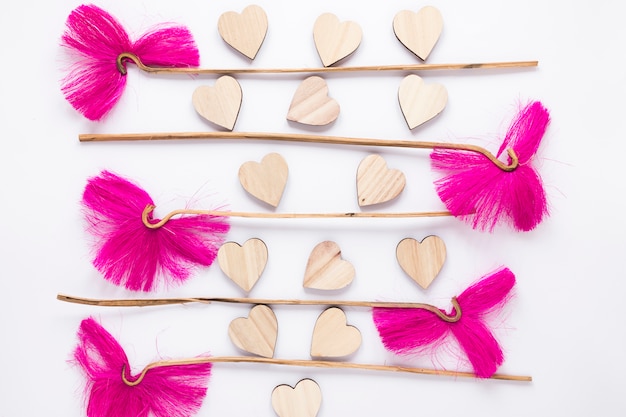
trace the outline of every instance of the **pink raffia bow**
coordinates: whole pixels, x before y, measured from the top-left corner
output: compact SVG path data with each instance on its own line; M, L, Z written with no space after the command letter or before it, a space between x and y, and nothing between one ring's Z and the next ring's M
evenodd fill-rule
M127 77L119 70L117 62L118 56L123 53L132 53L139 57L145 64L162 67L199 67L199 53L193 37L187 28L179 25L163 24L151 29L133 42L123 26L111 15L99 7L92 5L81 5L72 11L66 22L66 28L60 43L78 56L69 73L62 81L62 93L74 108L90 120L101 120L119 100L125 88Z

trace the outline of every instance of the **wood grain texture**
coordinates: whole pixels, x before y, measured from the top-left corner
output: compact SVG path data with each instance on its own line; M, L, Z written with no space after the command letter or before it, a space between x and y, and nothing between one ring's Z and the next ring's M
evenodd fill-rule
M425 61L428 57L439 39L443 28L443 20L439 10L431 6L425 6L417 12L403 10L396 14L393 21L393 29L396 36L401 43L418 57Z
M321 406L322 396L319 386L316 382L310 379L303 379L297 383L295 388L285 384L275 387L272 393L271 400L273 409L279 417L316 417Z
M344 288L352 282L355 275L355 271L353 265L349 262L342 259L340 247L334 242L330 241L324 241L315 246L310 255L307 264L304 276L303 286L306 288L322 290L336 290Z
M287 117L288 120L308 125L319 126L328 125L336 120L340 111L340 107L336 100L329 97L329 90L326 81L322 78L318 76L312 76L305 79L300 85L293 96L289 109Z
M359 165L357 171L357 196L359 206L363 207L387 202L397 197L403 191L406 184L406 179L404 174L400 171L396 169L389 169L386 162L382 156L374 154L364 158Z
M409 128L412 129L430 120L439 114L446 106L448 97L447 90L443 85L435 83L430 84L426 84L421 77L413 74L404 78L401 83L399 88L398 95L400 107Z
M272 309L265 305L256 305L250 311L248 317L241 317L233 320L230 324L228 330L229 337L234 344L240 349L246 352L263 357L272 358L274 353L278 332L278 325L276 317Z
M213 123L230 131L232 131L236 122L242 102L243 93L239 84L233 77L227 76L223 76L217 79L214 86L201 86L196 89L192 96L192 102L196 111L200 116Z
M404 271L419 285L424 289L427 289L437 276L441 270L446 260L446 247L444 241L440 237L432 235L425 238L420 242L411 238L406 238L399 242L396 249L396 256L399 264Z
M336 307L331 307L322 312L316 322L313 333L311 347L311 356L321 358L340 358L350 355L358 350L362 342L362 337L360 331L354 326L347 325L347 319L343 310Z
M326 13L319 16L315 22L313 32L315 45L321 60L324 67L329 67L353 53L359 47L362 37L362 31L359 25L351 21L341 22L334 14Z
M260 277L266 265L268 257L268 251L264 242L257 238L253 238L246 241L242 246L235 242L226 242L219 249L217 257L218 263L223 272L241 288L248 293L252 289Z
M287 183L289 169L286 161L279 153L271 153L264 156L260 163L253 161L249 161L241 165L238 174L239 181L244 189L250 194L256 198L274 207L278 207Z
M263 9L256 5L250 5L243 10L241 14L231 11L223 13L218 20L218 31L226 43L239 52L252 60L255 58L265 38L268 28L268 21L267 16Z

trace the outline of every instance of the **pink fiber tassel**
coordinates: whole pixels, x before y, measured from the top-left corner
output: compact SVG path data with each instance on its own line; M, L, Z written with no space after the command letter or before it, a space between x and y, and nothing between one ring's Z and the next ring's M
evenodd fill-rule
M418 309L373 308L373 319L383 343L388 350L398 354L405 355L422 352L442 344L448 335L452 334L469 360L477 377L487 378L493 375L505 359L497 341L484 321L484 316L497 310L505 304L515 283L515 277L509 269L502 268L484 277L457 297L461 312L461 318L456 322L449 323L442 320L430 311Z
M89 179L84 191L82 201L86 218L90 226L90 231L96 238L96 253L93 263L106 279L116 285L122 285L131 290L151 291L155 285L158 277L162 276L169 282L180 283L189 277L191 269L196 265L207 266L212 264L230 226L225 218L206 215L199 215L170 219L165 226L152 230L142 223L142 213L146 206L154 204L149 195L136 185L110 172L103 171L100 175Z
M532 161L537 151L550 120L549 113L540 102L534 101L523 108L512 123L496 156L500 157L509 147L514 150L519 159L519 166L511 172L503 171L482 155L473 152L436 148L431 155L432 168L442 172L446 175L434 183L441 199L452 214L463 218L476 229L491 231L500 221L511 222L515 229L521 231L529 231L535 228L548 213L547 202L541 178L532 166Z
M74 108L90 120L100 120L111 110L121 97L125 87L127 77L118 70L116 60L120 53L134 53L147 65L165 67L199 67L199 53L192 35L188 29L182 26L164 25L153 28L133 43L121 24L112 16L97 6L91 5L81 5L72 11L66 22L66 28L60 44L78 55L78 59L62 82L62 93Z
M82 369L87 379L85 391L87 398L87 417L186 417L195 414L201 406L207 391L207 386L211 371L212 363L179 365L155 368L147 371L141 383L135 386L128 386L122 379L123 371L127 380L132 382L137 378L130 375L130 365L124 351L117 341L100 325L92 317L82 321L78 333L79 342L74 352L74 360Z

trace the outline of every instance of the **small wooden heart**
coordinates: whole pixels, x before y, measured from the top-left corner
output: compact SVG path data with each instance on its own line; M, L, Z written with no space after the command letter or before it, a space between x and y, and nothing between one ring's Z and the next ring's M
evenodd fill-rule
M222 14L218 21L218 30L223 40L236 50L251 59L254 59L260 48L265 38L268 27L268 20L266 14L262 8L256 5L250 5L243 10L241 14L230 11Z
M430 120L439 114L446 107L448 95L446 88L440 84L427 84L418 76L413 74L404 78L400 85L398 95L401 109L409 128L412 129Z
M272 395L272 406L274 410L279 417L316 417L321 405L322 397L321 391L317 383L310 379L303 379L297 383L295 387L287 385L280 385L274 388Z
M416 13L406 10L397 13L393 21L393 29L396 36L403 45L421 59L426 60L437 42L442 31L443 25L443 20L439 10L431 6L425 6Z
M441 270L446 260L446 249L444 241L437 236L432 235L425 238L420 242L411 238L405 238L397 245L396 252L396 256L399 264L404 271L419 285L424 289L427 289L437 276Z
M235 124L238 116L242 101L242 91L240 85L233 77L227 76L223 76L218 78L214 86L201 86L196 89L192 96L192 102L195 109L198 114L207 120L215 124L228 130L233 130Z
M253 288L263 271L266 265L268 257L268 251L264 242L257 238L253 238L246 241L243 246L235 242L226 242L219 249L217 257L218 263L223 272L240 287L245 291L248 292Z
M241 184L244 189L253 196L262 201L274 207L277 207L282 197L287 182L288 174L288 165L284 158L278 153L270 153L263 157L260 163L253 161L249 161L241 165L238 175Z
M263 305L256 305L251 309L247 318L241 317L233 320L229 326L228 333L231 340L237 347L249 353L260 356L269 358L273 357L277 338L278 328L277 318L270 307Z
M385 159L379 155L369 155L360 162L357 171L357 188L358 204L362 207L387 202L397 197L404 189L406 182L405 176L401 171L394 169L388 169Z
M329 241L324 241L315 246L309 257L304 276L303 286L306 288L322 290L335 290L343 288L350 284L354 278L355 272L353 265L347 261L343 260L341 256L341 250L335 242Z
M362 30L358 24L350 21L342 22L334 15L330 13L326 13L319 16L315 23L313 32L315 45L324 67L328 67L336 63L354 52L360 44L362 37Z
M347 325L347 320L344 312L340 309L336 307L332 307L325 310L318 318L314 328L311 347L311 357L334 358L345 357L355 352L360 347L362 340L361 333L356 327Z
M332 99L328 95L329 90L325 80L318 76L312 76L305 79L300 85L296 91L291 102L287 117L288 120L297 122L302 124L318 126L326 125L336 120L340 111L340 107L336 100Z

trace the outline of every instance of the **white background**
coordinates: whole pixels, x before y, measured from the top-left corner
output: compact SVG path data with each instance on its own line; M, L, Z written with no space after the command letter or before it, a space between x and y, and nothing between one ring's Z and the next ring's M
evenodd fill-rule
M340 102L342 113L331 127L310 130L285 121L290 99L303 76L238 76L245 95L235 130L304 133L476 143L495 150L519 103L539 99L551 110L552 120L537 161L550 202L551 216L530 234L499 228L492 234L477 232L455 219L371 221L355 220L302 222L234 220L228 239L241 242L256 236L267 243L271 260L251 297L317 298L325 296L302 290L301 280L310 250L322 240L335 240L358 272L353 284L334 298L425 301L447 307L449 298L498 265L506 265L517 275L516 297L494 328L507 356L501 373L533 375L532 384L252 365L216 365L200 416L274 416L269 397L274 386L312 377L321 386L323 401L319 416L363 415L486 416L625 416L625 382L624 271L623 125L626 82L623 47L626 35L618 3L608 0L560 2L455 1L433 2L444 17L444 32L429 59L429 63L540 60L538 69L423 73L426 81L443 83L449 91L449 104L438 118L410 132L397 105L397 87L405 73L326 76L331 96ZM387 211L443 210L433 188L427 151L394 150L269 143L78 143L78 133L213 130L191 107L191 94L197 86L213 84L212 77L148 76L131 67L125 96L103 123L88 122L66 104L59 87L67 61L58 44L66 17L78 1L5 2L0 13L1 56L0 99L1 152L0 313L0 416L84 416L81 373L68 364L80 320L93 314L121 343L136 370L161 357L182 358L208 352L218 356L240 354L228 339L226 329L233 318L247 315L248 306L180 306L146 309L108 309L64 304L54 299L58 292L102 298L142 297L106 283L90 264L91 252L79 206L86 179L108 168L139 183L158 202L160 215L195 198L200 208L227 202L233 210L268 211L241 188L236 177L240 164L274 151L282 154L290 166L290 177L279 211L355 211L355 171L361 159L375 151L407 176L407 187L399 199L380 208ZM314 19L325 11L360 24L365 35L358 51L341 65L393 64L418 62L393 36L391 21L398 10L417 10L426 4L409 1L361 2L319 0L309 3L269 0L260 3L269 17L269 31L256 60L252 64L225 45L216 29L220 13L243 10L244 1L105 1L97 3L117 17L134 37L158 22L173 21L187 25L195 35L205 67L313 67L321 65L311 38ZM445 239L449 257L440 275L428 291L422 290L403 273L395 261L395 245L406 236L420 239L434 233ZM276 358L307 358L311 332L321 308L275 308L280 323ZM215 266L198 270L184 286L158 291L154 296L200 295L243 296L242 292ZM362 331L364 343L351 362L400 364L400 360L384 351L366 309L347 309L348 320ZM403 363L466 370L467 365L446 353Z

